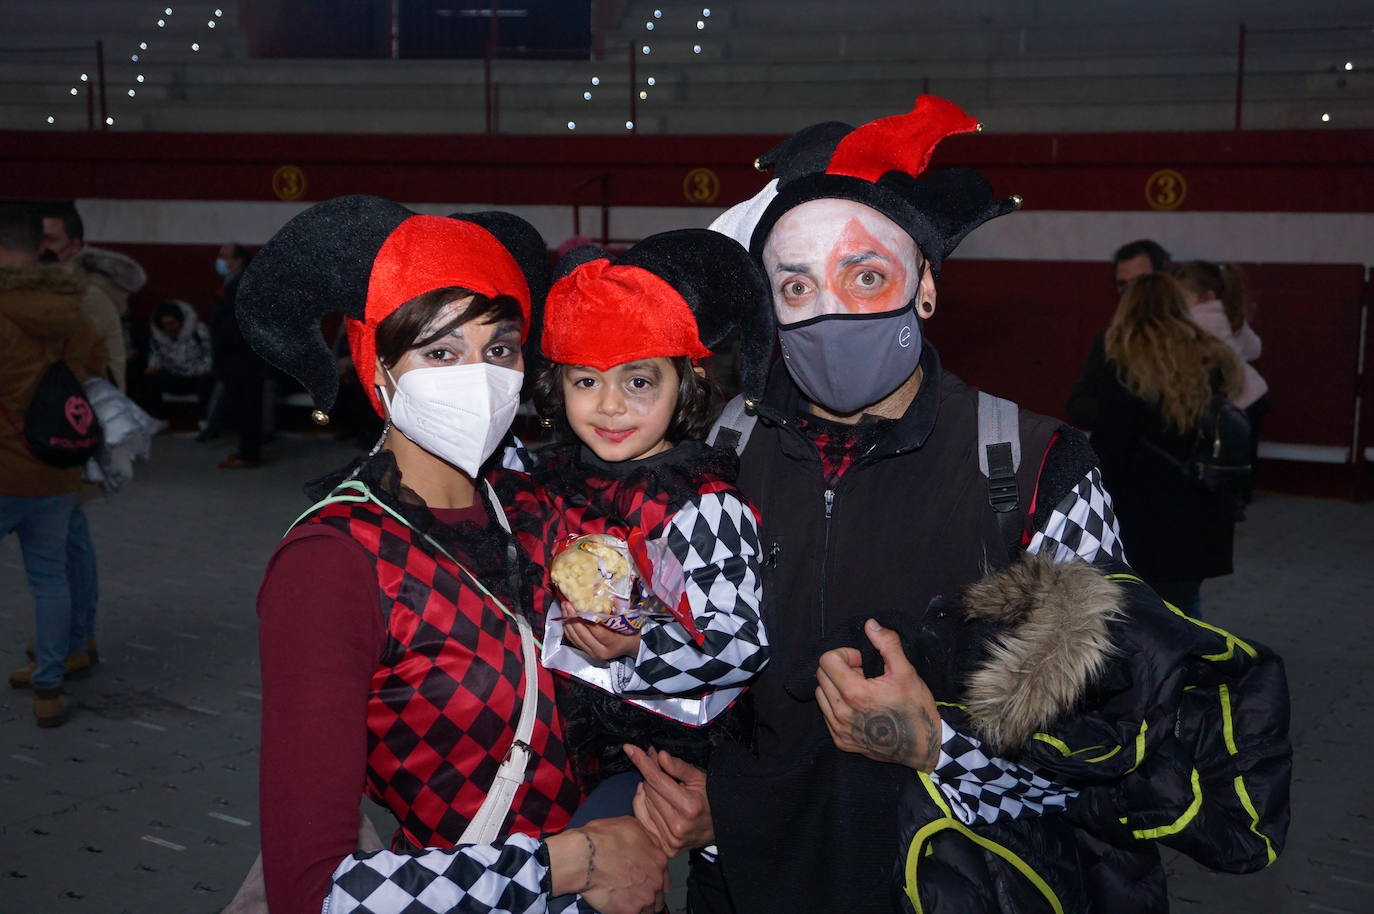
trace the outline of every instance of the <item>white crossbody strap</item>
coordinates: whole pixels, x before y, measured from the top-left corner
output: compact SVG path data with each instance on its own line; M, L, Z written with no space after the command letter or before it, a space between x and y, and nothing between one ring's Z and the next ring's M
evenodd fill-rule
M511 614L520 634L524 669L524 695L514 740L481 806L459 839L458 844L487 844L497 838L519 787L524 781L532 750L528 743L533 731L539 697L538 678L539 663L535 651L535 640L529 624L521 615ZM511 527L489 482L486 487L500 525L509 533Z

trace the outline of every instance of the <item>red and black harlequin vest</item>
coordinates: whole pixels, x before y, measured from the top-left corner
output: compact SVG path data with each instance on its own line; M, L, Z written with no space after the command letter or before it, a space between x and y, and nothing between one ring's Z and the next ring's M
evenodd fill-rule
M300 523L330 525L359 543L374 559L387 636L383 654L370 681L366 794L392 811L401 825L392 848L453 847L480 806L500 764L513 742L524 695L524 667L518 630L492 598L474 586L470 577L428 540L372 502L332 503L314 509ZM539 836L561 830L582 799L555 705L551 673L539 667L536 722L529 743L533 751L525 783L516 793L502 832Z

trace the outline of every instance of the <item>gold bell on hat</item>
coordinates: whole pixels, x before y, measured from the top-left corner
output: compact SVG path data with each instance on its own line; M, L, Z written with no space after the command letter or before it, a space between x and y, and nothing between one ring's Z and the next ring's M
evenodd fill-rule
M311 414L311 418L317 425L324 426L328 425L330 418L327 413L319 409L314 409Z

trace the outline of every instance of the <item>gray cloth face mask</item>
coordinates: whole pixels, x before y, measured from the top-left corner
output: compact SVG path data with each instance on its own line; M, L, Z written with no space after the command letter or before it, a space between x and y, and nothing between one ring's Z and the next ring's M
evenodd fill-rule
M779 340L787 370L808 400L838 415L851 414L888 396L910 377L919 364L922 348L922 337L914 299L903 308L874 314L827 314L789 325L779 325Z

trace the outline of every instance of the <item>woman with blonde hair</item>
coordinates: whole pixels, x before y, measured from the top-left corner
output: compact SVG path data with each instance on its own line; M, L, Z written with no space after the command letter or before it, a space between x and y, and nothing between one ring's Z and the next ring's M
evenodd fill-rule
M1262 355L1262 341L1249 324L1254 316L1254 300L1247 294L1243 272L1236 265L1195 260L1178 265L1173 274L1180 284L1192 320L1230 346L1242 362L1244 381L1234 403L1245 412L1251 428L1251 466L1256 464L1261 423L1269 408L1267 382L1251 364ZM1244 500L1249 501L1250 492L1247 487Z
M1218 391L1234 399L1244 385L1241 363L1229 346L1191 320L1180 284L1166 274L1149 274L1136 279L1127 287L1106 334L1107 371L1103 380L1102 409L1090 439L1100 458L1105 487L1112 494L1129 562L1162 597L1190 614L1198 613L1201 580L1231 573L1235 501L1206 489L1184 475L1179 466L1191 454L1200 421Z

